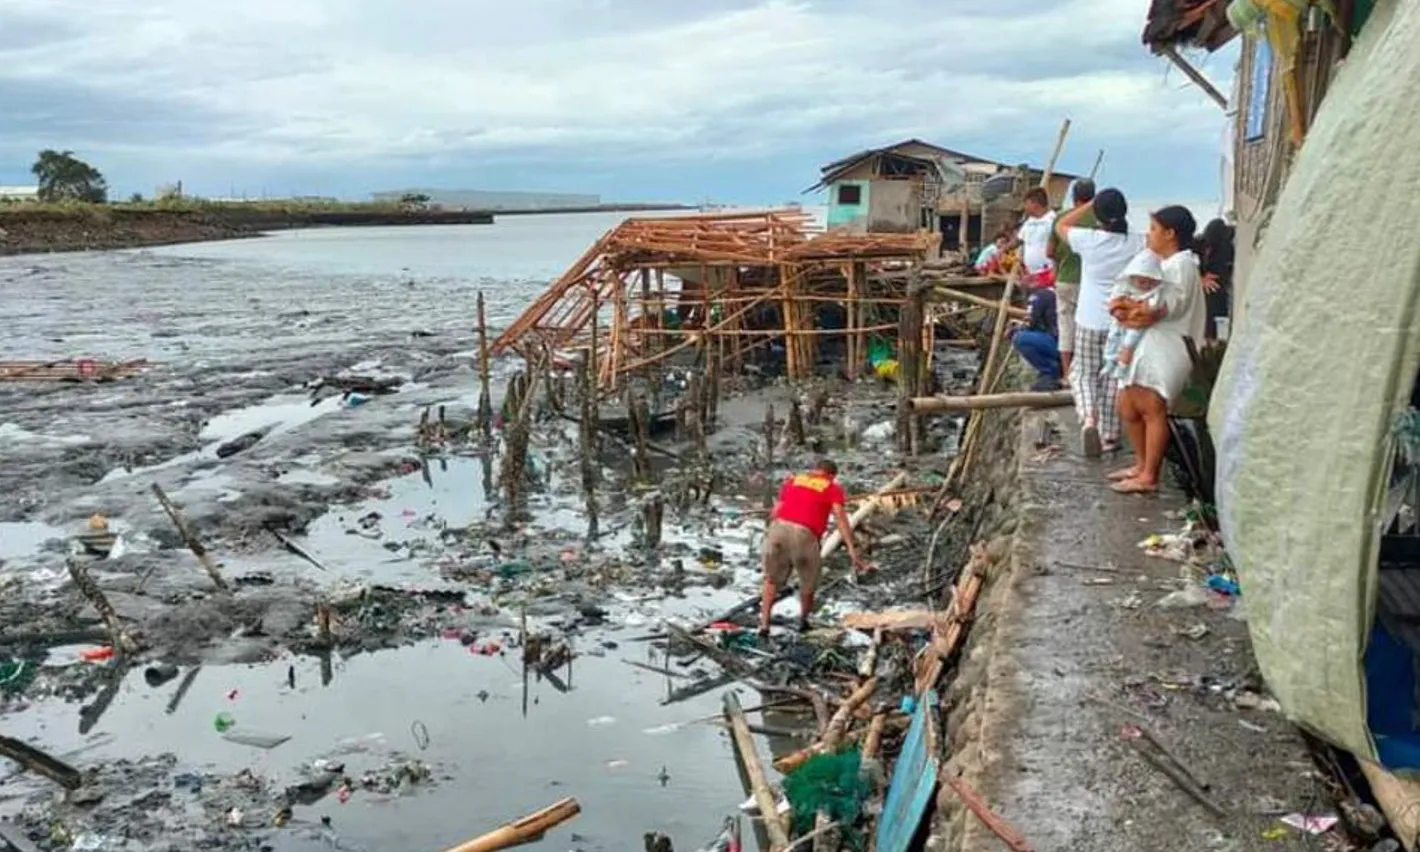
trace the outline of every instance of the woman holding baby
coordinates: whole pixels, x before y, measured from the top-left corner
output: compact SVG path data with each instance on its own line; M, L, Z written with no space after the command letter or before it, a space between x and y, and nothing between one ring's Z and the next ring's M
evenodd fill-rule
M1152 214L1147 239L1148 249L1158 258L1162 281L1155 291L1141 298L1120 293L1109 301L1109 313L1135 342L1132 352L1118 365L1119 407L1125 430L1136 456L1134 465L1110 474L1114 490L1121 493L1156 493L1169 435L1168 412L1171 403L1181 396L1192 374L1193 362L1188 341L1200 345L1204 338L1207 314L1198 258L1192 250L1196 223L1190 212L1182 206L1169 206Z
M1165 207L1152 215L1147 237L1130 232L1126 221L1128 206L1121 192L1109 189L1099 192L1092 205L1084 205L1059 217L1056 231L1082 258L1081 292L1076 314L1076 351L1070 378L1080 421L1085 455L1093 457L1116 446L1120 419L1137 459L1134 465L1108 475L1119 493L1155 493L1169 435L1167 416L1170 404L1182 394L1193 369L1187 339L1202 341L1207 316L1197 258L1191 249L1197 222L1185 207ZM1097 233L1078 227L1077 223L1092 207L1100 227Z

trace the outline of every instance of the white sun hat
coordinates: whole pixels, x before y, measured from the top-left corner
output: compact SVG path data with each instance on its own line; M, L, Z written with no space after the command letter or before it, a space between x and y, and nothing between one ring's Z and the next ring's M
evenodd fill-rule
M1163 280L1163 272L1160 258L1151 250L1145 249L1133 257L1121 274L1121 279L1126 280L1137 276L1148 279L1159 281Z

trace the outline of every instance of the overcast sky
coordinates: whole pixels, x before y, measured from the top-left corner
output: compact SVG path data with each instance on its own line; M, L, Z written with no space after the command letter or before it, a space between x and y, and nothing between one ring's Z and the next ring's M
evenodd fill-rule
M1148 0L352 0L5 0L0 3L0 184L31 183L28 168L41 147L69 148L104 172L117 193L144 192L180 179L194 194L315 194L359 198L371 191L405 186L595 192L609 199L761 203L791 200L816 180L819 165L849 152L914 136L1002 161L1044 162L1064 116L1074 122L1061 169L1087 172L1100 148L1107 150L1102 179L1154 204L1170 199L1199 204L1218 197L1223 111L1139 43ZM1196 59L1226 93L1231 88L1233 52Z

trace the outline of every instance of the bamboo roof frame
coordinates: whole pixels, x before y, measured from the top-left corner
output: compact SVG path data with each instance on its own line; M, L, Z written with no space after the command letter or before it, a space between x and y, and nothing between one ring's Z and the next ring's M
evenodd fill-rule
M613 390L625 374L644 371L691 347L714 347L735 368L746 350L778 335L789 339L788 366L791 379L808 376L817 338L826 334L849 334L850 375L866 350L866 335L891 329L890 324L867 325L865 307L902 304L906 284L894 284L868 273L888 266L917 267L936 254L941 236L930 232L857 234L835 231L815 235L811 231L812 217L796 209L760 212L629 219L600 238L492 343L490 354L596 347L609 349L609 357L598 357L600 387ZM825 331L814 327L814 307L828 301L845 305L848 328ZM700 314L700 327L663 328L662 312L670 303ZM779 312L780 329L745 329L745 318L768 306ZM667 272L695 285L678 293L665 290ZM591 340L594 314L610 311L610 323L600 323L600 340Z

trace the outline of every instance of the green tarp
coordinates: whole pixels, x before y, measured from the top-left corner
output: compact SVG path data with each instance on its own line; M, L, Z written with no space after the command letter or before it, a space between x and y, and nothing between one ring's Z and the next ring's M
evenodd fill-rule
M1362 757L1375 757L1366 717L1362 662L1376 601L1379 509L1389 472L1390 427L1410 396L1420 358L1420 234L1415 223L1420 204L1420 111L1413 105L1420 79L1420 4L1381 0L1318 113L1259 248L1209 413L1218 459L1219 517L1230 553L1237 566L1256 656L1269 687L1291 719Z

